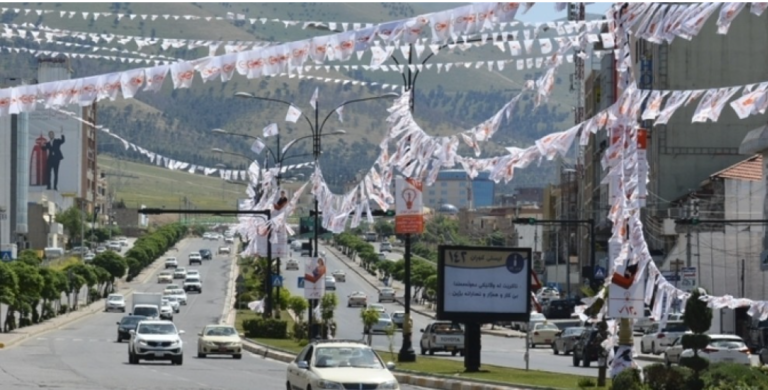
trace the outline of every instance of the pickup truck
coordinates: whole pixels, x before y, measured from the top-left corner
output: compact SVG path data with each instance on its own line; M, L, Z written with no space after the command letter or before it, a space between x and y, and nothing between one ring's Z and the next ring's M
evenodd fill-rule
M458 323L453 323L449 321L436 321L428 325L425 329L421 329L422 335L420 343L420 350L422 355L428 354L433 355L435 351L445 352L450 352L454 357L457 353L464 357L465 340L464 331Z

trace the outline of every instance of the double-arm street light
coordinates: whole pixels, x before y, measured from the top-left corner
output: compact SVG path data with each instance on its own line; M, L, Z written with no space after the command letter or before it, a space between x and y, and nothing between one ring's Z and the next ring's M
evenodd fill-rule
M323 129L329 118L341 108L349 104L374 100L400 97L395 92L373 97L349 100L341 103L332 110L320 122L319 108L320 104L319 101L315 101L314 108L314 121L302 111L301 114L309 126L311 133L310 135L298 138L294 142L304 138L312 138L313 142L312 152L316 166L322 152L321 145L321 138L326 135L331 135L338 132L333 132L324 134ZM314 201L313 257L317 258L319 254L319 206L317 196ZM277 99L257 96L247 92L236 92L235 97L252 99L283 104L292 107L298 107L298 105L288 101ZM319 333L317 326L313 324L313 312L317 304L317 300L311 298L308 313L309 340L317 338Z

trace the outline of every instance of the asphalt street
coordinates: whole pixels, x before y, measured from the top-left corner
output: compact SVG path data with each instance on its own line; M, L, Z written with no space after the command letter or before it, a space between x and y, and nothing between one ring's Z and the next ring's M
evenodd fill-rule
M74 390L111 389L185 389L284 389L286 364L245 353L242 360L235 360L227 357L198 359L196 355L197 334L205 325L218 322L224 303L226 286L233 258L226 256L216 256L210 261L204 261L202 266L191 267L200 270L203 282L203 294L188 294L188 302L174 318L177 327L187 332L182 336L184 344L184 365L175 367L166 362L142 362L136 366L128 365L127 343L116 344L116 323L124 314L100 312L81 321L70 324L64 328L34 337L9 349L0 351L0 382L5 389L60 388ZM179 251L166 254L179 258L180 265L187 267L187 253L207 247L215 252L220 242L192 239L177 244ZM156 275L135 291L162 292L165 285L156 284ZM412 390L417 388L404 385L403 389Z
M321 245L321 250L325 250L328 263L327 268L329 273L339 269L346 272L346 282L336 284L336 293L339 298L339 305L335 315L338 328L336 337L347 339L363 339L363 326L360 317L360 308L347 308L347 297L355 291L363 291L368 297L368 301L372 303L378 302L378 291L361 278L329 250ZM524 356L526 349L524 339L510 338L488 335L482 335L483 346L481 360L485 364L518 368L525 368ZM530 351L529 368L539 370L580 375L595 375L597 369L594 364L591 368L573 367L571 356L554 355L551 348L539 347ZM419 354L420 331L434 320L412 311L414 326L413 345L415 352ZM298 288L297 280L303 271L287 271L283 269L285 284L294 295L303 294L302 290ZM390 342L386 335L373 335L373 346L380 350L389 350ZM389 313L403 310L402 305L395 303L383 303ZM399 331L392 340L395 352L399 351L403 337ZM445 353L436 353L434 357L464 361L461 356L454 357ZM638 365L643 366L652 363L638 360ZM293 257L301 261L298 251L293 253ZM402 292L397 292L400 297Z

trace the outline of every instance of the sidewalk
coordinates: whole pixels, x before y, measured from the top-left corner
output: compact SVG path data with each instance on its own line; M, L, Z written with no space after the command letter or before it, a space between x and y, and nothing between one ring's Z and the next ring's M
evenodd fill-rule
M104 298L85 306L79 306L78 310L61 315L40 323L17 329L9 333L0 333L0 350L9 348L28 338L58 329L98 312L104 310ZM145 284L156 272L164 263L164 255L156 260L153 264L146 268L131 282L126 282L124 277L116 282L116 293L120 293L127 297L133 293L133 289L139 285Z
M331 245L325 245L325 248L338 258L362 279L378 290L386 286L376 277L361 268L357 261L352 260ZM484 334L501 337L507 337L524 338L525 334L521 332L509 329L498 327L491 329L491 325L487 325L480 331ZM427 306L414 303L411 303L411 310L416 313L420 314L429 318L435 319L436 315L435 311L431 308ZM404 292L404 285L398 281L392 280L390 287L394 288L397 291ZM404 299L400 297L396 299L399 304L404 305Z

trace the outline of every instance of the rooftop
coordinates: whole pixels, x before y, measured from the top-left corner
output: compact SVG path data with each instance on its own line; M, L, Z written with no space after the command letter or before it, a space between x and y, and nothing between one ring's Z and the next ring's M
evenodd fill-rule
M758 181L762 180L762 163L763 159L761 154L757 154L745 160L735 164L711 175L710 178L716 178L729 179L753 181Z

